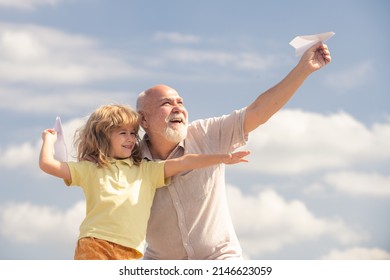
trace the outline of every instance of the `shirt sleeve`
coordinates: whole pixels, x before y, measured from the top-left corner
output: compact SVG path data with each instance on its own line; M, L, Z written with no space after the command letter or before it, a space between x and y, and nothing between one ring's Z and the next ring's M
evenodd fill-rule
M195 121L191 124L190 129L192 133L191 137L193 137L194 143L199 143L196 145L205 147L207 153L228 153L246 144L249 136L244 134L244 123L246 108L243 109L234 111L230 114L208 119Z
M144 174L149 177L149 180L151 180L152 185L157 187L155 188L158 188L163 187L170 184L171 180L170 178L165 178L165 161L148 161L144 160L142 163L143 173Z
M68 186L80 186L82 183L83 178L85 178L85 174L87 174L88 170L88 165L84 164L84 162L67 162L70 171L71 177L72 178L68 180L64 180L64 183Z

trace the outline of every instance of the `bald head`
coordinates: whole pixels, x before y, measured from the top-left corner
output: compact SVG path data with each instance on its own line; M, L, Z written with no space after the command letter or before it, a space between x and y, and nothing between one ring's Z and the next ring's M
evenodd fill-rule
M178 95L177 91L174 89L168 86L163 84L159 84L152 87L142 92L138 95L136 107L137 111L142 111L146 110L146 105L151 103L149 101L153 98L158 98L165 95L169 94L173 94Z

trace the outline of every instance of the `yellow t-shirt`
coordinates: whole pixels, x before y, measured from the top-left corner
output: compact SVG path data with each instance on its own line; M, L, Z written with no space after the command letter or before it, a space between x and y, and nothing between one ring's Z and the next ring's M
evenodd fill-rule
M156 189L165 185L170 182L164 180L164 161L156 162L143 160L139 166L134 165L131 159L112 161L108 167L98 168L96 164L88 161L74 162L68 162L72 180L65 180L66 185L71 186L82 186L86 200L86 216L80 227L80 233L79 238L86 237L95 237L136 249L142 254L145 244L146 230L152 204Z

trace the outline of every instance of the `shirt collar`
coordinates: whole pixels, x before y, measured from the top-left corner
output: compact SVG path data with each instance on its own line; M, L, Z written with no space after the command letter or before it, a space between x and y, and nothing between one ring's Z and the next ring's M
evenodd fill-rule
M130 158L126 158L128 159L112 159L108 162L111 164L116 164L118 163L128 165L130 167L134 164L133 160Z
M162 160L160 159L154 159L151 154L149 147L150 146L150 142L149 138L147 134L145 134L141 142L140 147L142 154L143 158L151 161L152 160ZM182 141L176 146L168 157L168 159L179 149L185 150L185 140Z

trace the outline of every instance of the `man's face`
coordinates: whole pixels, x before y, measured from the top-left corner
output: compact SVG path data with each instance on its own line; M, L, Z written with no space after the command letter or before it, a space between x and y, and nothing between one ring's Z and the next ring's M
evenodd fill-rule
M146 132L150 138L158 139L160 137L170 142L177 143L183 140L187 136L188 114L183 104L183 100L179 95L176 90L165 86L163 89L157 90L146 97L142 124Z

